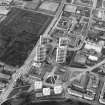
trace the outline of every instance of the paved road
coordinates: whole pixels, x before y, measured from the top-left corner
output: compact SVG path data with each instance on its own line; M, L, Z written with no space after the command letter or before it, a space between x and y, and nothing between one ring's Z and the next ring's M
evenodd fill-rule
M17 71L14 75L13 73L12 79L7 89L5 91L4 90L0 96L0 104L1 104L6 100L7 100L8 95L10 94L14 87L16 83L17 79L21 77L21 75L23 75L29 72L31 66L31 62L35 55L36 49L37 48L35 47L32 52L28 58L25 63L25 65L24 65L18 70ZM105 60L102 61L96 65L92 67L86 69L82 69L83 72L81 74L77 75L77 77L72 78L72 79L64 84L64 86L67 86L69 82L70 82L76 79L77 78L78 78L83 74L87 72L85 71L91 71L104 63L105 63ZM58 18L62 10L64 4L64 0L63 1L60 6L54 20L52 22L49 26L49 27L45 32L44 34L47 35L47 34L50 30ZM75 69L71 68L73 70L78 70L74 68ZM39 44L37 42L37 45L36 46Z
M82 68L83 72L79 74L75 77L71 78L70 81L68 81L64 84L66 88L73 80L74 80L81 77L81 75L85 74L87 71L91 71L96 68L100 66L104 63L105 63L105 58L104 60L92 67L85 69L83 69Z

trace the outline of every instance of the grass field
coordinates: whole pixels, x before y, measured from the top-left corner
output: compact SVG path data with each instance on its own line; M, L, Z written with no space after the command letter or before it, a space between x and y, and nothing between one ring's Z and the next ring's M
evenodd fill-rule
M15 66L19 66L19 67L23 65L24 63L24 62L28 56L35 45L39 37L46 29L50 23L53 17L46 15L38 13L34 13L19 9L13 8L10 13L9 13L7 17L0 25L0 60L5 63L9 65Z

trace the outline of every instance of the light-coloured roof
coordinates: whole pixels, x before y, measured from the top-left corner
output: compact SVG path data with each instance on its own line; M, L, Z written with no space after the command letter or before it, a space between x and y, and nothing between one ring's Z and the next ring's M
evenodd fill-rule
M0 14L7 15L9 11L10 10L7 10L5 6L0 6Z
M85 44L85 48L91 50L89 49L93 49L97 52L100 53L102 50L102 46L99 45L94 43L88 42Z
M34 88L35 90L40 89L42 89L42 81L35 81L34 84Z
M10 76L2 73L0 73L0 78L3 79L9 80L10 78Z
M58 63L64 63L66 59L67 49L65 48L57 48L56 61Z
M64 11L70 12L74 12L74 14L77 8L76 6L68 5L66 5Z
M51 93L51 89L49 88L43 88L43 95L45 96L49 96Z
M44 2L40 5L39 9L42 9L54 12L56 11L59 5L59 3L46 1Z
M98 61L98 57L97 56L89 55L88 59L89 59L93 61Z

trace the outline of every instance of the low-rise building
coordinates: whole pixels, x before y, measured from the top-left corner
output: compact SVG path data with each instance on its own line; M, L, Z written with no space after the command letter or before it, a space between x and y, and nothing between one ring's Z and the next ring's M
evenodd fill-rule
M94 94L96 94L96 88L98 88L99 81L99 77L94 75L90 75L90 77L87 87L87 91L92 92Z
M75 13L77 8L76 6L70 5L66 5L64 9L64 11Z
M89 55L88 58L89 60L94 61L98 61L98 57L97 56Z
M105 104L105 81L101 92L99 101L101 104Z
M57 94L61 94L63 90L63 89L62 85L55 85L54 88L54 93Z
M82 98L83 96L84 95L80 92L73 90L70 88L67 89L68 93L68 94Z
M94 100L95 94L93 94L93 93L88 91L86 94L85 93L83 97L86 99L91 101Z
M45 45L43 44L48 44L48 37L40 36L40 44Z
M7 74L0 73L0 79L9 80L10 79L10 75L5 75Z
M35 81L34 84L34 88L35 90L42 89L43 84L42 81Z
M59 28L67 30L72 24L72 20L68 18L62 17L61 17L57 25L58 28L59 26Z
M67 47L69 42L69 39L66 37L62 37L60 38L59 39L59 47Z
M0 4L9 4L14 0L0 0Z
M101 53L102 49L102 45L101 47L100 45L95 43L87 42L84 47L89 50L92 49L94 49L97 53Z
M74 62L82 64L85 64L86 63L87 57L84 55L80 54L76 54L76 56L74 58Z
M89 77L88 73L86 73L82 75L81 76L80 78L73 81L72 84L74 90L75 87L75 90L80 91L83 93L84 93L87 86L87 83L89 79Z
M43 3L39 6L39 10L47 11L52 12L54 12L52 13L56 12L59 6L59 3L55 2L47 1L46 1L42 2Z
M50 96L51 94L51 89L49 88L43 88L43 96Z
M8 7L5 6L0 6L0 15L7 15L10 10L6 8Z

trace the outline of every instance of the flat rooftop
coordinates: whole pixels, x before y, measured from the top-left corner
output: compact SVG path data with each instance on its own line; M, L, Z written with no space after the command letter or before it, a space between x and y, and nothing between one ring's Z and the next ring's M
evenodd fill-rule
M15 8L13 8L9 13L6 19L0 23L0 61L3 62L8 65L20 67L21 66L25 63L24 62L32 50L39 38L39 36L43 34L43 33L51 22L51 21L53 18L54 17L50 16L44 14L33 12L28 11Z

